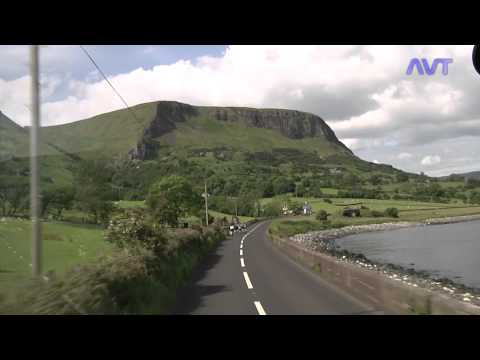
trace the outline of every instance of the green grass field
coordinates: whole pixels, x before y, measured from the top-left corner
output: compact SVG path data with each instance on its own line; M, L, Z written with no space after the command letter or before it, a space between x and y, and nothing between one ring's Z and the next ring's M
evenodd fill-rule
M131 201L122 200L115 202L115 205L119 207L119 208L126 209L140 207L145 207L145 201Z
M111 247L103 238L103 230L97 226L81 225L57 222L44 222L43 227L43 272L54 271L59 276L74 265L92 260L109 251ZM29 278L32 270L31 265L31 226L30 221L6 218L0 222L0 294L7 295L11 294L22 281Z
M305 198L290 198L293 200L302 202L307 201L311 204L314 212L312 216L299 216L277 219L272 222L271 228L273 232L282 233L288 235L322 229L323 225L319 222L315 220L315 214L320 210L324 210L330 214L329 219L333 225L355 225L402 221L420 221L432 218L438 218L480 214L480 206L471 206L465 205L409 201L401 200L386 200L339 198L332 199L332 204L326 203L323 199ZM336 204L352 204L355 203L360 203L371 210L384 211L388 208L394 207L399 210L399 214L398 218L384 217L346 217L342 215L342 210L345 206L336 206ZM265 204L273 199L264 199L261 201Z

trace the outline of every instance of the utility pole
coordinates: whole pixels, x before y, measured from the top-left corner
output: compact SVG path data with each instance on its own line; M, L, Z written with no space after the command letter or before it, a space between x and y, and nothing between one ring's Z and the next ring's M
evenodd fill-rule
M205 179L204 186L205 186L204 189L205 206L205 210L206 226L210 225L209 224L208 215L208 203L207 196L208 198L207 188L207 184Z
M34 278L42 274L42 244L40 214L40 209L41 203L39 188L39 172L38 165L40 118L40 100L39 77L39 45L33 45L30 47L31 67L31 116L30 139L30 191L32 234L32 269Z

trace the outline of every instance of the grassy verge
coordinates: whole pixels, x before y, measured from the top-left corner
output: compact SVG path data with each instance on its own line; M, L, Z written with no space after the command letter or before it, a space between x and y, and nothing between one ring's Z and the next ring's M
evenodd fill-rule
M226 236L219 228L200 228L194 229L179 229L160 232L152 236L158 241L153 247L135 246L140 244L135 237L131 238L132 243L127 247L120 247L106 244L112 248L101 257L94 257L52 278L47 282L40 280L33 281L26 276L17 282L16 291L8 298L0 299L0 313L11 314L165 314L174 302L176 290L186 282L194 269L206 254L212 251ZM143 227L138 234L147 228Z

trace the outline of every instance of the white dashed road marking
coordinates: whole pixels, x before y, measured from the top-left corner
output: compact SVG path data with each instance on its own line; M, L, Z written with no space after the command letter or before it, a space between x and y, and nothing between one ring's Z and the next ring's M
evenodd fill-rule
M243 272L243 275L245 279L246 285L247 283L247 288L249 289L253 289L253 286L251 282L247 272Z
M256 308L259 315L266 315L266 313L261 304L259 301L255 301L254 304Z
M243 256L243 243L246 238L259 226L262 224L257 224L257 225L241 238L240 245L240 254L241 258L240 259L241 267L245 269L245 264ZM263 307L260 302L261 301L254 301L254 304L259 315L266 315L266 313ZM243 275L248 289L253 289L253 286L251 281L247 272L243 271Z

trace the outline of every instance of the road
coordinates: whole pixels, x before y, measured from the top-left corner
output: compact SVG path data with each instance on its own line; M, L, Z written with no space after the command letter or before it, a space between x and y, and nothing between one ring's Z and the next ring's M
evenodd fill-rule
M290 259L271 243L266 234L269 222L261 222L250 227L247 232L235 234L220 245L214 254L208 257L195 273L190 283L178 292L178 301L172 313L176 314L215 315L278 315L381 314L382 312L363 304L321 278L311 270Z

